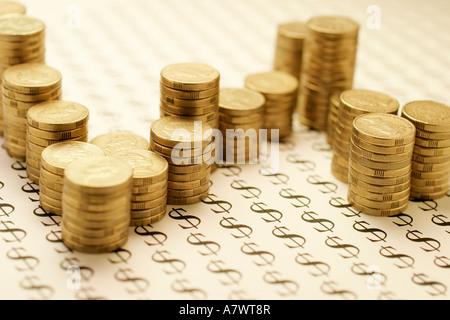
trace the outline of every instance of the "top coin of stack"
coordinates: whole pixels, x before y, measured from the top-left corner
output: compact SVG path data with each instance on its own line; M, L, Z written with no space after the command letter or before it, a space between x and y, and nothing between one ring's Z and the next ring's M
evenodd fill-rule
M118 249L127 243L129 232L133 169L125 161L105 156L93 156L72 161L65 169L62 196L62 205L63 211L61 223L62 240L68 248L87 253L95 253L110 252Z
M307 23L307 34L303 56L303 60L301 80L299 95L298 113L300 122L306 126L318 130L326 131L328 110L331 96L333 93L338 92L352 88L356 60L357 42L359 27L358 23L347 17L335 16L318 16L310 19Z
M403 212L408 207L411 178L411 166L415 135L415 126L409 121L396 115L381 113L368 113L356 117L353 123L353 128L348 170L349 176L348 202L356 209L366 214L380 216L392 216ZM362 143L355 144L356 140Z
M226 156L224 159L228 162L230 158L238 163L244 163L251 160L256 160L259 142L259 130L262 128L264 119L264 108L265 98L261 93L243 88L223 88L220 90L219 107L219 125L222 135L223 150ZM239 148L242 144L245 148Z
M412 169L411 190L410 197L414 199L425 200L432 200L440 198L447 194L449 185L450 155L450 106L433 101L413 101L405 105L402 109L402 116L412 122L416 128L416 136L412 164Z
M109 156L122 151L139 149L140 150L149 150L149 141L143 137L137 134L130 132L112 132L99 135L92 139L89 143L96 145L104 151L107 156Z
M245 88L259 92L264 95L265 99L264 110L264 121L263 128L268 129L267 136L271 138L271 130L279 130L279 137L284 138L288 136L292 133L292 116L297 103L298 87L298 79L288 73L277 71L271 71L248 75L245 79Z
M333 150L332 167L332 172L335 177L344 182L348 182L348 165L350 146L350 141L352 136L353 124L353 120L359 115L367 113L378 113L397 114L399 107L399 102L395 99L388 95L380 92L360 89L350 89L342 92L339 97L339 104L337 121L335 127L335 132L332 146ZM363 143L356 136L353 142L359 145Z
M160 111L161 117L170 116L185 117L191 120L202 121L214 128L217 128L218 122L218 103L219 93L220 73L214 68L205 64L197 63L177 63L169 65L162 69L161 73L160 88Z
M3 94L3 99L5 139L5 145L6 149L11 156L20 159L25 159L26 155L26 150L27 112L32 106L45 101L62 99L62 75L57 69L40 63L25 63L9 67L3 74L2 88Z
M22 5L8 1L0 1L0 12L2 15L0 18L0 76L9 67L17 64L33 62L36 63L45 63L45 25L41 20L24 15L25 9ZM0 105L0 132L2 135L4 130L3 125L4 118L2 105ZM12 14L13 12L18 14Z
M289 22L278 25L277 32L276 46L274 58L273 69L277 71L281 71L286 72L294 76L298 79L300 79L303 50L303 44L306 34L306 25L302 22L294 21L296 22Z

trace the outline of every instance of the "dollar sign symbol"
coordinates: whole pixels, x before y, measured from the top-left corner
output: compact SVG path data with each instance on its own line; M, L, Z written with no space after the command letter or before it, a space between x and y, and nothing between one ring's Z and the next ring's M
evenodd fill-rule
M242 170L239 166L233 165L227 165L219 164L218 163L217 168L222 169L224 169L224 171L223 175L227 176L225 177L239 176Z
M255 255L259 258L260 258L262 262L256 261L252 261L258 266L272 265L275 259L275 256L271 253L267 251L261 250L257 250L253 247L258 247L257 243L245 243L244 244L241 248L242 252L248 255L254 256Z
M42 284L39 278L38 277L33 275L34 276L26 276L20 281L20 285L23 289L28 290L32 290L38 293L39 295L39 299L45 300L46 299L50 299L54 292L53 288L47 285Z
M318 228L314 227L315 230L319 232L333 232L334 224L333 222L327 219L321 218L316 218L312 216L318 214L312 211L306 212L306 211L302 214L301 218L306 222L311 223L315 223L319 224L322 228Z
M328 236L325 242L325 244L332 248L338 249L342 249L348 253L347 255L345 254L338 254L345 259L352 258L357 258L360 251L356 246L349 244L343 244L339 243L340 239L341 241L342 239L336 236L332 237Z
M292 203L290 204L296 208L300 208L305 207L309 208L309 204L311 203L311 199L306 196L293 194L295 191L289 188L284 188L280 191L279 195L284 198L287 199L295 199L299 204Z
M312 275L316 277L329 275L328 274L331 269L331 267L326 263L322 261L309 260L312 256L308 253L297 253L295 260L298 264L305 266L311 266L315 268L317 272L308 272Z
M172 274L177 273L181 274L185 268L187 264L183 261L179 259L173 258L168 258L164 255L168 255L170 254L168 251L164 250L156 250L154 254L152 255L152 259L156 262L160 263L169 264L170 266L173 270L168 271L166 270L162 270L167 274Z
M237 229L235 230L241 233L239 234L231 233L231 235L235 238L241 238L245 237L249 238L253 231L253 230L250 226L243 224L236 224L232 221L238 221L233 217L223 217L221 221L219 222L221 226L227 229L233 229L231 230Z
M373 242L377 242L381 241L385 242L386 236L387 238L387 233L380 229L376 228L368 228L365 226L370 224L369 223L365 221L355 221L354 225L353 223L353 228L358 231L361 232L366 233L370 233L376 238L366 237L369 241Z
M440 246L440 242L438 240L428 237L421 237L417 234L422 234L420 231L416 230L408 230L406 236L408 239L414 242L422 242L428 245L430 249L422 247L420 248L426 252L437 251L439 251Z
M321 287L322 292L323 292L330 295L340 295L343 299L348 300L355 300L357 299L357 295L353 292L348 290L338 289L336 287L336 282L332 281L324 281Z
M268 168L261 168L259 171L260 174L266 177L272 177L276 179L270 181L271 183L275 185L286 184L289 180L289 176L285 174L281 173L274 173Z
M59 227L60 225L61 216L51 213L47 212L40 206L39 206L33 210L33 214L41 218L47 218L51 220L51 222L50 223L44 222L41 221L42 224L47 227L54 226Z
M82 287L78 289L75 291L75 295L78 300L105 300L105 298L101 296L95 295L95 289L92 287L85 286L87 287Z
M425 200L421 202L427 207L420 207L419 205L419 208L426 212L429 211L437 211L438 203L434 200Z
M402 222L396 222L394 221L393 223L398 226L401 227L408 225L408 226L412 226L413 218L413 217L409 215L404 213L399 213L401 214L398 214L390 217L393 218L400 220Z
M400 260L403 264L395 264L397 267L401 269L410 267L412 268L415 262L414 258L408 255L404 254L395 254L393 251L397 250L391 246L382 246L379 252L381 255L387 258Z
M143 241L149 246L159 245L163 246L165 241L167 240L167 235L162 232L150 230L146 228L150 226L137 226L134 230L135 233L141 236L149 236L150 238L149 240Z
M209 251L198 251L200 254L204 256L209 255L217 255L217 252L221 249L220 245L216 242L212 241L203 241L199 238L201 237L205 237L203 234L199 233L192 233L188 236L187 240L190 244L198 246L203 246Z
M324 187L319 189L320 192L324 194L335 193L337 192L338 187L335 183L327 181L321 181L321 177L318 175L309 175L307 179L307 182L314 185L318 185L322 187Z
M133 294L138 292L140 293L144 293L148 288L150 284L149 281L144 278L140 277L137 277L130 275L134 272L129 268L119 268L119 269L114 275L114 276L118 281L125 282L131 282L135 289L127 289L127 293L128 292Z
M261 194L261 190L256 187L243 185L248 183L243 180L233 180L233 181L230 186L234 189L237 190L244 190L249 193L247 194L241 194L241 196L247 199L258 198Z
M83 281L89 281L94 275L94 270L88 266L80 265L80 262L78 258L74 257L66 257L60 264L61 269L66 270L70 269L73 266L77 266L80 273L80 275Z
M357 211L356 212L353 208L347 201L340 197L332 197L329 202L330 205L336 208L344 208L351 212L352 213L348 214L342 213L344 216L349 217L356 217L354 216L360 217L361 212Z
M260 202L255 202L251 205L250 209L254 212L260 214L265 214L272 218L268 218L262 217L264 221L269 223L276 222L281 222L281 218L283 217L283 214L279 211L275 209L268 209L261 207L264 206L268 206L264 203Z
M185 215L184 216L183 211L185 214L186 210L182 208L173 208L169 213L168 215L173 219L178 220L183 220L189 225L183 224L185 225L179 224L179 226L183 229L189 229L193 228L197 229L197 227L201 222L200 218L197 217L193 215Z
M39 200L39 185L33 182L32 183L28 182L26 184L21 187L22 191L26 193L35 193L37 196L37 198L27 197L33 202L38 202Z
M433 219L431 219L433 223L439 226L450 226L450 221L446 220L444 220L444 218L447 219L447 217L443 215L439 214L440 215L434 215L434 213L432 218ZM445 231L448 233L450 233L450 231Z
M434 262L436 266L443 268L450 268L450 259L448 257L442 256L436 256Z
M201 201L204 203L210 205L216 205L221 209L215 209L211 208L212 211L217 214L220 213L226 213L224 212L230 213L231 207L232 209L232 205L230 202L223 200L213 200L212 197L218 197L214 194L208 194L207 198Z
M225 285L238 284L242 278L242 274L237 270L229 268L224 268L220 265L226 264L221 260L211 260L209 264L207 265L207 269L211 272L219 274L224 274L227 278L227 280L220 280L221 283Z
M375 268L374 266L368 266L364 263L354 263L351 269L352 272L358 275L364 276L368 276L371 280L370 284L370 288L377 289L378 289L383 285L384 285L387 279L385 275L380 272L379 273L379 268Z
M299 248L299 247L303 248L303 246L306 242L306 240L303 236L296 234L289 233L284 232L290 230L288 228L283 226L279 227L275 226L273 230L272 229L272 234L277 237L283 239L288 239L293 243L285 243L286 246L291 249L294 248Z
M313 162L309 160L305 160L299 159L299 155L297 154L291 154L286 157L287 161L294 164L296 164L299 166L297 167L301 172L305 172L312 171L316 168L316 164Z
M281 286L284 289L281 291L277 291L277 293L281 296L295 295L297 292L299 288L299 286L295 281L287 279L280 279L279 277L280 273L277 271L268 271L264 274L263 279L264 281L270 284Z
M14 206L8 203L0 203L0 211L3 213L0 213L0 217L4 217L4 216L8 217L14 212L15 208ZM2 200L4 199L0 197L0 200Z
M422 273L414 273L412 279L413 283L417 284L417 285L430 287L431 290L425 291L432 296L436 296L445 295L447 288L443 283L436 281L429 281L427 280L428 276Z
M199 288L196 288L189 286L189 280L185 279L177 279L172 283L171 288L172 290L179 293L185 293L189 294L195 299L200 299L198 300L206 299L207 295L205 291Z
M112 258L108 258L108 262L109 261L113 264L125 263L125 265L132 256L132 254L129 250L121 248L120 248L112 252L112 253L116 259Z
M31 271L35 269L39 264L39 259L36 257L28 255L24 255L21 253L27 251L22 247L13 247L7 252L7 256L9 259L22 261L24 263L25 267L26 268L23 268L16 266L17 271Z
M0 222L3 226L1 230L0 228L0 232L5 233L9 233L11 237L4 237L3 240L8 243L15 242L19 242L19 243L25 238L27 234L25 230L18 228L10 228L9 225L14 225L14 222L10 221L5 221L0 221Z

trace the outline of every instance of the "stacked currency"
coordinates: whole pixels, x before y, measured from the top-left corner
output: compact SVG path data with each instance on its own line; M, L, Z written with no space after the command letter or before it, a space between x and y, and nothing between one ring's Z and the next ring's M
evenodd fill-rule
M258 159L259 131L263 127L264 118L264 108L265 98L261 93L243 88L221 88L219 99L219 128L222 134L223 155L222 159L228 163L253 163Z
M350 142L352 137L353 121L358 115L369 113L377 113L398 114L399 102L395 99L388 95L377 91L358 89L350 89L342 92L339 96L339 104L337 120L334 129L334 137L332 145L333 155L331 169L333 175L342 182L348 183L348 166L350 147ZM356 136L353 141L359 145L363 143Z
M210 181L211 163L213 162L212 153L213 148L212 135L213 135L212 128L204 122L174 117L163 117L152 123L150 131L150 149L166 159L169 165L168 174L167 204L193 204L201 201L207 196L210 185Z
M104 156L104 152L99 148L89 143L78 141L64 141L50 145L43 150L41 157L41 165L39 181L40 197L40 203L42 208L46 211L53 214L62 215L62 192L64 180L64 172L66 167L72 162L78 159L94 156Z
M276 46L274 57L273 68L274 70L288 73L299 79L300 79L302 63L303 50L303 46L306 33L306 27L305 23L297 21L289 22L278 25L277 31Z
M317 130L326 131L327 119L330 98L333 93L338 92L352 88L355 67L359 27L358 23L347 17L335 16L318 16L310 19L307 23L307 35L305 43L305 50L303 54L303 60L298 109L299 121L306 126Z
M130 226L142 226L157 222L164 218L166 214L167 200L168 168L169 167L167 161L156 153L149 150L140 150L137 149L121 151L113 154L110 156L126 161L133 169L133 186L131 200L131 213Z
M416 128L416 136L412 163L411 184L410 198L422 200L432 200L440 198L446 195L449 187L450 151L450 106L433 101L422 100L409 102L402 109L402 116L412 122Z
M353 123L353 129L348 169L349 175L348 201L354 208L366 214L380 216L390 216L402 213L407 208L410 194L412 158L415 136L415 127L411 122L399 116L385 113L368 113L356 117Z
M8 1L0 1L0 76L9 67L17 64L26 63L45 63L45 24L40 20L33 17L29 17L24 14L26 10L24 6L20 4ZM4 122L3 107L0 103L0 134L4 135L3 120Z
M30 108L27 113L26 136L26 166L29 179L35 183L39 183L40 171L41 155L47 146L66 140L78 141L82 141L86 142L88 138L88 128L89 110L84 106L80 104L68 101L60 100L53 100L40 103Z
M332 147L335 133L336 122L337 124L338 119L340 100L340 92L336 92L331 95L327 119L326 136L327 141L330 146Z
M127 243L129 230L133 169L125 161L106 156L93 156L72 161L65 169L62 196L62 206L63 210L61 228L63 242L70 249L88 253L98 253L115 251Z
M297 104L298 88L298 79L288 73L279 71L269 71L248 75L245 79L245 88L264 94L265 99L264 110L264 121L263 128L268 130L267 138L271 138L271 129L279 130L279 139L287 137L292 133L293 115Z
M149 150L149 141L145 138L137 134L131 132L121 131L118 132L112 132L99 135L91 139L90 143L96 145L104 151L107 156L109 156L122 151L139 149L140 150Z
M2 98L4 117L4 125L5 147L10 156L23 160L26 158L27 112L33 106L44 101L61 99L62 93L62 76L60 72L54 68L41 63L25 63L9 67L3 74L2 87L3 94Z

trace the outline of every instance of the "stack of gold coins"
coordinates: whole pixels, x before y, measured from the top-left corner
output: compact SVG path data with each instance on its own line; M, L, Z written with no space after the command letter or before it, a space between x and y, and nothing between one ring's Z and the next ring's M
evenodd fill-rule
M330 146L332 147L335 133L336 122L337 124L338 119L340 100L340 92L337 92L332 94L330 98L330 102L327 119L326 136L327 141Z
M380 216L390 216L402 213L408 207L411 179L411 171L415 134L415 126L409 121L396 115L379 113L368 113L356 117L353 123L352 141L349 162L349 178L348 201L354 208L366 214ZM360 144L353 143L357 140Z
M367 113L377 113L398 114L399 102L395 99L388 95L380 92L360 89L350 89L342 92L339 97L339 108L332 147L333 151L331 170L334 176L343 182L348 182L348 166L350 147L350 141L352 136L353 124L353 120L359 115ZM364 148L365 144L356 137L352 141L359 146Z
M307 23L307 35L305 43L305 50L303 54L303 60L298 109L299 120L304 125L313 129L325 131L327 124L327 118L330 98L333 93L338 92L352 88L355 67L359 27L358 23L347 17L335 16L318 16L310 19Z
M89 143L96 145L104 151L107 156L109 156L118 152L137 149L142 150L149 150L149 141L145 138L137 134L131 132L121 131L118 132L112 132L99 135L92 139Z
M167 204L193 204L199 202L205 198L209 191L210 183L209 179L211 170L213 144L212 139L212 128L203 122L190 120L184 118L168 117L163 117L152 123L150 133L150 149L165 158L169 164L167 199Z
M63 141L51 145L44 149L42 153L39 184L40 194L40 203L42 208L48 212L59 215L62 215L62 201L61 203L65 168L73 161L83 158L94 156L104 156L104 152L96 146L85 142L75 141Z
M4 115L4 125L5 147L10 156L24 160L26 157L26 133L27 113L30 108L36 104L50 100L57 100L61 99L62 93L62 75L57 69L40 63L26 63L17 65L7 68L3 74L2 89L3 94L2 98Z
M449 185L450 155L450 106L438 102L437 101L414 101L406 104L402 109L402 116L412 122L416 128L416 136L413 156L412 167L411 190L410 197L414 199L425 200L432 200L440 198L447 194Z
M243 88L222 88L220 91L219 106L219 128L222 134L223 154L226 156L222 159L227 162L240 163L245 163L258 158L259 132L263 125L264 119L264 108L265 98L261 93Z
M41 158L41 154L46 147L52 144L67 140L80 141L86 142L88 138L88 128L89 110L84 106L80 104L68 101L58 100L53 100L40 103L32 107L28 110L27 117L26 142L26 155L27 173L30 180L36 183L39 183L39 174Z
M300 80L301 68L302 64L303 46L306 33L306 25L302 22L295 21L278 25L277 32L276 46L274 58L273 69L278 71L282 71L290 74Z
M133 169L125 161L105 156L93 156L72 161L65 169L62 196L62 206L63 210L61 226L62 238L65 245L71 249L88 253L98 253L115 251L127 243L129 232Z
M219 71L209 65L198 63L178 63L169 65L162 69L161 73L160 88L160 113L161 117L170 116L184 117L191 120L202 121L214 128L217 128L218 122L218 104L220 77Z
M267 136L271 138L271 129L279 130L279 137L284 138L288 136L292 133L293 115L297 103L298 87L298 79L288 73L277 71L271 71L248 75L245 79L245 88L259 92L264 95L265 99L264 110L264 121L263 128L268 130Z
M17 64L28 63L45 63L45 25L41 20L24 15L26 10L23 5L9 1L1 1L0 4L0 60L0 76L9 67ZM0 133L3 133L3 107L0 103Z
M167 202L168 164L166 160L155 152L148 150L134 150L128 150L117 152L110 156L126 161L133 169L133 188L131 200L131 213L130 226L141 226L157 222L164 218L166 214Z

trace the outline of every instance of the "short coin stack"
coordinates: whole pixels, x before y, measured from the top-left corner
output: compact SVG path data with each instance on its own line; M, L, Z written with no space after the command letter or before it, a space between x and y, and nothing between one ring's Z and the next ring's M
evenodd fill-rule
M302 22L295 21L293 22L289 22L278 25L277 32L276 46L274 58L273 69L277 71L281 71L289 73L298 79L300 78L302 62L303 48L304 41L306 34L306 25Z
M271 137L271 129L279 130L279 135L280 139L288 136L292 133L293 115L297 104L298 88L298 79L287 73L279 71L271 71L248 75L245 79L245 88L258 92L264 95L265 99L264 110L264 121L263 128L268 130L267 137Z
M415 135L415 127L411 122L396 115L379 113L369 113L358 116L354 121L351 148L349 162L349 179L348 202L356 209L366 214L380 216L392 216L403 212L408 207L411 178L411 166ZM353 139L363 142L364 147L355 143Z
M14 14L25 14L26 12L26 7L22 4L18 2L2 0L1 2L0 0L0 17L5 15Z
M99 135L93 138L90 143L95 145L102 149L108 157L109 156L122 151L139 149L140 150L149 150L149 141L145 138L137 134L131 132L121 131L117 132L112 132Z
M41 154L46 147L55 143L67 140L80 141L86 142L88 138L88 128L89 110L84 106L80 104L68 101L58 100L53 100L40 103L32 107L28 110L27 117L26 143L27 147L26 154L27 173L30 180L36 183L39 183L39 174L41 158Z
M59 215L62 215L62 192L64 180L64 172L66 167L72 162L78 159L94 156L104 156L104 152L99 148L89 143L77 141L63 141L51 145L44 149L42 153L39 184L40 194L40 203L42 208L48 212Z
M450 106L433 101L428 101L414 101L406 104L402 109L402 116L412 122L416 128L416 136L412 164L411 192L410 197L414 199L425 200L432 200L440 198L446 195L449 187L450 153Z
M163 117L152 123L150 133L150 149L165 158L169 164L167 199L167 204L193 204L199 202L205 198L209 191L213 144L211 141L212 137L212 128L208 125L199 121L194 121L182 118L170 117Z
M225 156L223 160L229 163L232 159L234 163L245 163L251 160L257 160L258 155L259 137L259 130L263 127L264 119L264 108L265 98L261 93L243 88L222 88L220 91L219 106L219 128L222 134L223 151Z
M307 34L304 51L298 109L299 119L302 124L313 129L325 131L327 124L327 117L330 100L330 98L333 93L352 88L356 60L357 44L359 25L350 18L338 16L318 16L310 19L307 23Z
M360 89L350 89L342 92L339 97L339 108L332 147L333 149L333 155L331 169L334 176L343 182L348 182L348 166L350 147L350 141L352 137L353 124L353 120L359 115L367 113L378 113L397 114L399 107L399 102L395 99L388 95L380 92ZM355 136L353 142L364 149L365 143L356 137Z
M74 250L89 253L98 253L114 251L125 245L128 239L132 188L132 179L133 169L125 162L115 158L104 156L94 156L73 161L65 168L62 198L62 206L63 210L61 228L63 242L68 247Z
M33 106L44 101L61 99L62 93L62 74L56 69L46 65L38 63L26 63L16 65L9 68L3 73L2 89L3 93L2 99L3 104L4 118L5 147L10 156L25 160L26 156L26 134L27 112Z
M133 188L131 200L131 215L130 226L141 226L157 222L164 218L166 214L167 200L168 164L166 160L153 151L147 150L125 150L113 154L110 156L126 161L133 169Z

